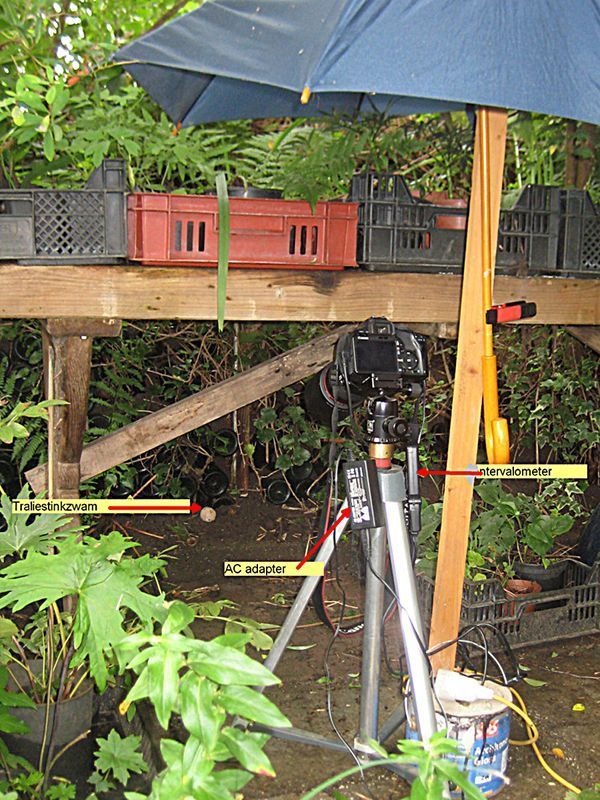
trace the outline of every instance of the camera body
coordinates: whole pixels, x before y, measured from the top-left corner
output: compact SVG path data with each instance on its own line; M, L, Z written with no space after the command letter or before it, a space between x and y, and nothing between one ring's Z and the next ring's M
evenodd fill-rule
M418 396L422 393L428 372L425 337L384 318L371 317L356 330L339 339L334 367L331 371L331 381L341 388L348 388L361 397L372 397L387 391L398 392L402 391L411 396Z

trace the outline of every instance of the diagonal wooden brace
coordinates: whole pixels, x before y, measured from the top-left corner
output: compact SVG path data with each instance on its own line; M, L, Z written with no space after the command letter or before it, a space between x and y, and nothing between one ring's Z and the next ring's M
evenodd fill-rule
M281 389L316 372L332 360L334 347L339 337L356 326L342 326L327 334L190 396L176 403L161 409L100 438L81 450L80 481L90 478L235 410ZM37 494L47 488L47 466L42 465L26 473L26 477ZM75 491L72 482L68 489ZM68 479L73 482L73 474Z

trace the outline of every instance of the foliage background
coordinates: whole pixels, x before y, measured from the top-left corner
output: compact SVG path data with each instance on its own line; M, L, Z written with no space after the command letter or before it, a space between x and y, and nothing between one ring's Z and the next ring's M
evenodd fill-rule
M213 189L217 172L225 172L230 182L282 189L286 197L327 198L345 194L354 171L365 166L399 172L422 194L440 190L468 198L473 130L464 113L423 115L393 121L376 116L360 121L335 117L317 122L285 119L230 122L179 130L109 57L122 44L197 6L198 2L151 0L0 0L0 186L80 186L105 156L127 158L130 185L139 189L197 192ZM210 323L127 323L122 340L95 343L89 438L95 437L251 364L303 342L324 328L316 325L241 325L238 338L231 324L219 335ZM593 356L559 329L537 328L502 331L498 338L502 376L503 409L511 419L518 456L588 461L597 482L598 442L597 366ZM597 129L593 126L526 113L510 114L505 180L507 202L527 182L586 187L598 202L600 189ZM41 348L36 326L28 321L0 325L0 400L40 399ZM181 493L186 472L193 473L202 447L198 436L192 435L151 453L142 463L118 467L86 488L98 492L133 487L139 471L156 472L165 493ZM439 342L431 344L434 367L427 410L429 426L423 449L423 459L442 459L451 398L454 344ZM21 470L43 456L44 436L40 421L28 439L20 441L13 454Z

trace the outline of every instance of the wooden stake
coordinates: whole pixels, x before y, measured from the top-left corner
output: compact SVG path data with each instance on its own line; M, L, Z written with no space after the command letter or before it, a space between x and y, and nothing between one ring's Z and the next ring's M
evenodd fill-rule
M484 322L482 307L483 292L481 263L482 243L482 203L481 148L478 140L475 147L471 197L459 321L457 361L450 431L447 470L462 470L476 463L482 403L482 365ZM430 647L455 638L458 634L473 491L473 487L466 477L459 476L446 476L431 626ZM507 111L496 109L489 111L489 148L491 249L496 252L507 121ZM456 645L452 645L432 657L433 669L454 667Z

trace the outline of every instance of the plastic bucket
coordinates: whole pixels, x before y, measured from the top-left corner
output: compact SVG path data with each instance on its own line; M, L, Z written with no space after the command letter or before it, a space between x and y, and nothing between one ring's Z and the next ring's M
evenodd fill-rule
M492 699L468 704L445 700L440 703L444 713L440 711L440 704L436 704L436 717L439 730L447 729L449 739L457 740L465 756L449 757L467 772L469 781L478 788L485 797L493 797L506 785L501 776L506 774L509 752L510 710L500 702ZM409 711L406 728L406 739L418 739L415 715ZM495 694L510 701L512 696L507 688L491 681L486 681L485 686L492 688ZM452 797L462 798L462 791L451 793Z

